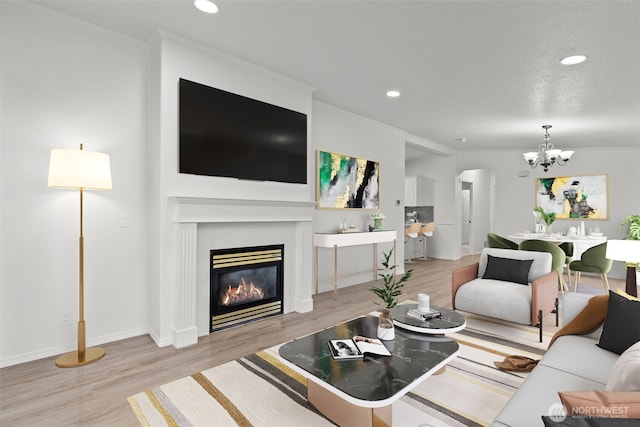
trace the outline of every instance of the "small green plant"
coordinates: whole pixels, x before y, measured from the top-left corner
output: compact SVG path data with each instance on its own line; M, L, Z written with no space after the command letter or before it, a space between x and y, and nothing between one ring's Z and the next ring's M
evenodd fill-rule
M622 221L621 225L626 232L626 239L635 240L640 240L640 215L631 215L626 218Z
M372 287L369 289L382 300L385 309L390 309L396 306L398 302L398 297L402 294L402 290L407 280L411 277L413 270L411 269L405 272L403 276L398 280L396 279L395 270L397 266L395 265L390 265L390 260L393 250L392 248L388 253L383 253L383 260L381 264L383 268L379 269L379 270L383 271L377 275L382 279L382 285L379 287Z
M539 212L540 216L547 226L550 226L555 220L556 214L553 212L545 212L541 206L538 206L532 210L534 210L534 212Z

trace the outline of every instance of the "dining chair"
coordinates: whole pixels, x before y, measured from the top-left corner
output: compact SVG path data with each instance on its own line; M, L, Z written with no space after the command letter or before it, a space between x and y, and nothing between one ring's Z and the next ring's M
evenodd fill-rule
M574 247L574 242L562 242L557 246L565 252L566 259L565 260L565 267L567 268L567 272L568 288L571 289L571 276L569 268L569 264L573 261Z
M432 237L436 226L436 222L429 222L421 227L419 232L419 236L421 236L423 243L423 259L427 261L427 237Z
M552 264L551 268L558 273L559 288L563 295L568 288L564 281L563 273L566 262L566 256L564 251L557 245L546 241L535 239L523 240L518 246L519 250L543 252L551 253L552 257Z
M576 292L579 282L581 272L599 273L601 276L605 292L608 293L610 288L609 287L608 280L606 274L612 269L613 260L606 258L606 250L607 242L591 247L582 253L580 260L572 261L569 265L570 271L575 271L574 282L574 292Z
M490 248L513 249L518 249L518 244L514 242L496 234L492 233L487 234L488 245Z
M404 233L405 243L409 243L408 247L409 257L405 256L405 262L409 263L413 262L411 241L417 238L419 235L422 224L420 223L414 223L409 226L405 228Z

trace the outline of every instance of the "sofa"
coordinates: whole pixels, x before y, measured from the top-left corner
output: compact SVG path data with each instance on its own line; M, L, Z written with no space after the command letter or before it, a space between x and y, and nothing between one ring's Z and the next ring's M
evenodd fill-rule
M542 320L544 316L556 312L556 326L558 322L558 276L556 271L552 270L552 254L545 252L538 252L496 248L485 248L481 252L479 262L452 272L452 305L453 309L495 318L511 322L535 326L540 329L539 337L542 343Z
M491 426L515 426L520 427L550 425L582 425L566 423L572 418L578 423L587 422L591 416L596 415L595 404L590 403L584 408L592 413L581 412L581 416L565 417L569 410L562 408L568 404L558 396L560 392L582 396L593 391L623 391L622 396L631 401L621 405L626 408L635 407L635 415L639 415L640 407L640 340L625 349L621 355L600 347L596 344L604 345L601 325L596 331L586 335L565 335L557 338L520 387L496 417ZM575 293L567 293L563 299L563 325L567 325L587 304L593 296ZM640 337L640 328L623 332L636 336L629 339L618 348L613 350L619 351ZM635 425L628 420L618 421L609 419L602 422L588 425ZM639 321L640 302L636 302L634 318L622 320L622 323ZM610 334L621 325L611 325ZM605 328L610 317L606 312ZM640 420L635 420L636 425L640 425Z

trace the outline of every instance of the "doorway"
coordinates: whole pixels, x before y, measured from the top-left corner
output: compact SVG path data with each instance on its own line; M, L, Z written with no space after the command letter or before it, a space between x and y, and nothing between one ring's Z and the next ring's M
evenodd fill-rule
M460 191L460 213L459 211L460 225L459 231L461 238L461 255L466 249L468 245L468 254L479 254L486 243L486 234L492 230L493 218L494 190L495 177L493 171L489 169L476 169L474 170L465 170L459 175Z
M462 239L462 248L461 255L465 256L469 254L469 249L471 232L472 220L471 222L472 214L471 210L472 208L472 192L473 184L470 182L462 182L461 197L462 219L462 231L461 235Z

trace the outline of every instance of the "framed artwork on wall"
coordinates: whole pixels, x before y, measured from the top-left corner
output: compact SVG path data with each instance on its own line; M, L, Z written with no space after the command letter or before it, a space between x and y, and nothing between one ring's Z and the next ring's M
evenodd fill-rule
M587 175L583 176L567 176L536 178L536 206L541 206L545 212L554 212L557 219L608 219L608 175Z
M319 209L378 209L380 205L379 195L380 181L380 162L334 153L317 150L317 186L316 197Z

